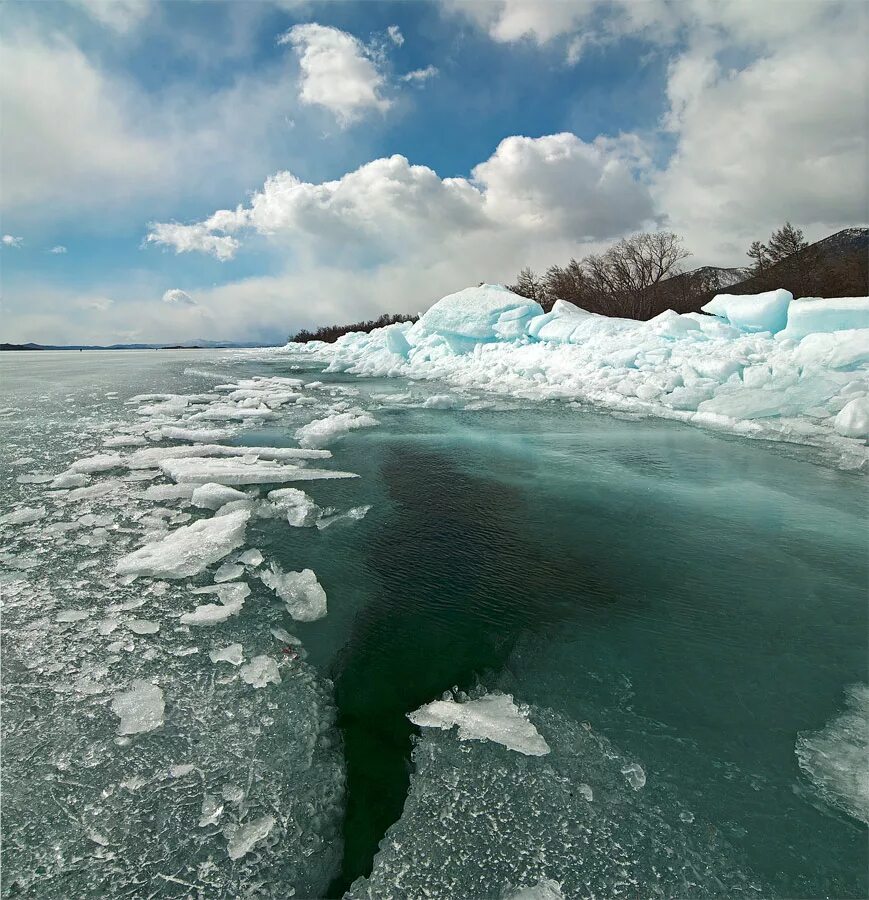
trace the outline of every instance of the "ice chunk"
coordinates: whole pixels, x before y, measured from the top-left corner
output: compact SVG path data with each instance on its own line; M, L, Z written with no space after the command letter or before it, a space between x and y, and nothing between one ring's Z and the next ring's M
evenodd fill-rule
M135 619L127 622L127 627L133 632L140 635L153 634L159 632L160 628L159 623L154 622L147 620Z
M344 412L330 415L312 422L298 429L295 435L301 446L307 448L320 448L353 430L375 426L379 424L378 420L368 414L353 412Z
M386 345L388 350L392 353L402 356L406 356L410 349L410 345L405 335L403 326L399 323L386 328Z
M233 581L239 578L244 572L244 566L240 564L227 562L221 565L214 573L214 581L217 583L228 581Z
M119 575L148 576L158 578L182 578L198 574L244 543L246 528L250 513L243 510L223 517L203 520L175 529L163 538L148 544L118 560L114 571Z
M503 313L512 313L515 319L526 319L544 312L536 302L515 294L502 285L484 284L478 287L467 288L444 297L433 305L419 320L420 330L430 334L452 335L486 341L496 339L495 325L502 321Z
M565 900L561 890L561 885L556 881L549 879L541 879L534 884L529 886L523 887L506 894L504 900Z
M205 484L211 482L227 485L262 484L328 479L358 478L354 473L300 467L291 465L283 465L268 461L254 461L246 462L240 459L185 458L167 460L159 465L167 476L178 482Z
M170 484L168 485L157 485L147 488L143 495L146 500L161 501L181 499L191 499L196 486L192 484Z
M823 800L841 809L858 820L869 823L869 710L869 685L858 684L846 689L846 710L817 732L803 732L798 735L795 751L800 769L806 774Z
M281 512L286 514L287 521L291 526L298 527L309 525L320 509L305 492L294 488L283 488L274 490L268 493L267 497Z
M163 725L165 708L163 692L158 686L141 679L135 679L128 691L116 694L112 702L112 710L120 719L117 732L120 736L151 731Z
M104 454L77 460L69 468L69 473L88 474L98 473L114 469L123 467L124 463L123 458L116 454Z
M298 459L324 459L332 457L331 451L325 450L285 447L261 447L233 446L218 444L195 445L191 446L151 447L130 454L124 464L130 469L144 469L153 468L170 459L213 457L223 458L248 457L279 462Z
M70 623L84 620L90 617L92 611L86 610L71 610L64 610L57 613L54 620L59 623Z
M794 298L790 291L779 289L753 295L741 295L719 294L702 307L703 311L721 317L738 329L749 332L765 332L776 333L784 329L789 320L789 307Z
M45 507L22 507L0 517L0 524L17 525L34 522L44 517L46 513Z
M194 506L215 510L227 503L237 500L244 500L248 499L247 495L243 492L224 485L212 482L208 482L197 486L193 491L191 500Z
M63 472L54 478L48 486L52 489L58 489L81 488L88 484L90 480L88 476L82 473Z
M831 332L869 328L869 297L822 298L802 298L791 303L788 310L787 325L782 337L798 339L810 334L821 332Z
M264 655L260 655L255 657L238 671L242 680L256 688L262 688L271 683L281 683L281 678L279 668L276 661L270 657Z
M268 836L275 824L275 818L271 815L266 815L249 823L239 826L232 826L227 829L228 844L227 852L231 860L236 860L242 858L258 843Z
M241 665L243 658L243 646L239 643L234 643L220 649L209 651L209 657L212 663L225 662L235 666Z
M129 435L123 434L103 438L103 445L110 448L119 447L142 446L147 444L146 438L138 435Z
M369 504L364 506L354 507L349 509L345 512L332 515L324 515L316 521L316 527L320 530L324 529L336 523L352 521L358 521L364 518L371 507Z
M846 437L865 439L869 438L869 394L849 401L836 416L834 426L837 432Z
M445 394L429 396L422 404L423 408L434 409L453 409L457 404L457 398L451 395Z
M215 593L218 597L221 604L205 604L197 606L193 612L183 614L180 619L181 624L194 625L208 625L220 623L239 613L243 606L246 598L250 593L250 588L246 584L235 582L193 589L193 594Z
M271 588L286 605L288 613L297 621L313 621L321 618L327 614L327 599L325 591L319 583L314 572L309 569L285 572L273 561L269 569L260 573L260 578L267 587Z
M198 827L206 827L219 821L223 811L223 804L217 798L210 794L206 794L202 802L200 818L198 822Z
M261 552L257 549L250 549L239 555L238 562L246 566L257 567L262 563L264 558Z
M549 746L524 713L514 702L511 694L491 693L481 698L460 703L453 700L436 700L407 715L411 722L421 727L435 727L448 730L457 724L459 740L486 740L501 744L509 749L531 756L541 756L549 753Z

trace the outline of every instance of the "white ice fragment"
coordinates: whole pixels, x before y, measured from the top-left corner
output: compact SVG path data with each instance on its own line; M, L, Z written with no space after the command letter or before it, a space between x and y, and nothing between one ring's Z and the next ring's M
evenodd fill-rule
M102 442L104 446L109 448L120 447L141 446L147 444L147 440L143 436L122 434L105 437Z
M316 621L327 614L327 597L314 572L309 569L285 572L276 563L272 562L269 569L261 572L259 576L265 585L273 590L281 600L285 602L288 613L297 621Z
M522 887L512 891L504 896L504 900L565 900L560 883L550 879L541 879L532 885Z
M151 500L160 502L168 500L185 499L191 499L195 489L195 485L191 484L169 484L167 485L157 485L147 488L143 495L146 500Z
M840 298L803 298L793 301L789 306L787 318L787 327L782 335L787 338L798 339L814 333L834 332L869 328L869 297L842 297Z
M252 658L249 663L241 667L239 673L243 681L255 688L263 688L272 683L281 683L281 677L277 662L269 656L260 655Z
M27 524L38 520L44 517L46 513L45 507L22 507L0 517L0 524L8 524L12 525Z
M132 619L127 624L128 629L136 634L141 635L154 634L160 631L160 627L159 623L147 620L137 619Z
M324 479L338 479L359 477L352 473L281 464L266 460L246 460L242 458L204 458L192 458L170 459L160 464L162 471L174 481L203 484L213 482L225 485L263 484Z
M192 764L177 764L169 767L169 775L173 778L178 778L186 776L195 770L195 766Z
M457 398L451 395L445 394L431 395L423 402L422 407L430 409L453 409L457 404Z
M102 472L117 468L123 467L124 463L123 459L117 454L103 454L81 459L76 461L70 466L68 471L72 473L79 473L90 474Z
M525 321L543 312L539 304L513 293L501 285L484 284L477 288L468 288L442 298L423 315L418 323L420 330L436 334L487 341L496 338L495 325L507 321L506 314L514 319Z
M159 430L163 438L170 440L174 440L196 442L206 442L204 443L226 440L232 437L234 431L227 429L193 429L171 426L161 426Z
M308 448L321 448L353 430L375 426L379 424L378 420L367 414L359 412L341 412L315 420L308 424L297 429L295 435L301 446Z
M310 524L313 518L320 509L305 492L295 488L283 488L270 491L267 495L268 500L272 502L278 510L286 514L287 521L291 526L300 527Z
M851 399L835 417L834 426L837 432L846 437L862 439L869 439L869 395Z
M371 507L370 505L363 505L365 506L353 507L342 513L321 516L316 522L316 526L320 531L338 522L358 521L364 518Z
M238 562L246 566L257 567L262 563L264 558L262 554L259 550L254 548L244 552L238 556Z
M91 615L91 610L65 610L57 613L54 620L60 623L70 623L85 620Z
M229 663L234 666L240 666L243 660L243 646L239 643L234 643L220 649L209 651L209 657L212 663L225 662Z
M119 575L132 575L162 578L182 578L198 574L244 543L246 527L250 514L245 510L222 517L202 520L178 528L159 540L146 544L139 549L121 558L115 565L115 572Z
M217 798L210 794L206 794L203 800L201 808L201 815L198 823L198 827L206 827L219 821L223 811L223 804Z
M244 799L245 793L242 787L234 784L228 783L221 787L221 793L225 801L232 803L239 803Z
M120 736L150 731L162 726L165 712L164 695L160 688L145 680L135 679L128 691L116 694L112 702L112 710L120 719L117 732Z
M215 510L227 503L238 500L248 500L247 494L234 488L212 482L195 486L192 495L192 502L194 506Z
M593 790L589 784L582 783L578 785L578 790L580 794L585 800L589 802L593 802L594 797Z
M213 578L216 583L237 580L244 572L244 566L236 563L230 563L228 562L221 565L215 572Z
M89 476L81 473L64 472L55 477L49 484L49 489L61 489L80 488L86 486L90 480Z
M646 774L642 767L637 762L631 762L622 767L621 772L625 777L631 787L637 792L644 787L646 783Z
M196 625L209 625L222 622L239 613L243 606L246 598L250 593L250 588L246 584L235 582L197 588L193 590L193 594L216 594L221 602L217 604L205 604L197 606L193 612L183 614L180 618L181 624Z
M275 824L275 818L271 815L266 815L242 826L231 826L226 829L228 840L227 851L230 859L236 860L245 856L255 845L268 836Z
M478 699L460 703L453 700L436 700L407 715L410 721L421 727L435 727L447 730L457 725L459 740L486 740L501 744L509 749L531 756L541 756L550 753L550 747L521 709L514 702L510 694L490 693Z

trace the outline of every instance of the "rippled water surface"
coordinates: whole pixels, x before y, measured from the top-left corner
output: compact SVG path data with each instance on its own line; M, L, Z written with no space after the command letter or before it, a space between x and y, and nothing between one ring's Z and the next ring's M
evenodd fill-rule
M4 509L46 506L43 519L2 526L4 757L4 896L242 896L507 897L516 888L552 880L565 896L867 896L866 787L867 559L865 478L816 466L799 450L716 436L668 422L624 420L562 404L529 404L462 395L455 410L420 408L432 386L324 375L298 360L205 352L2 354ZM286 570L313 568L328 595L328 615L314 622L293 622L251 569L243 575L252 592L239 617L204 630L179 625L179 613L191 608L190 584L209 584L212 572L163 587L150 578L123 585L112 573L113 561L140 544L159 508L171 528L204 514L182 502L148 503L140 492L165 478L126 482L121 472L114 493L79 504L58 500L39 477L60 472L138 416L128 397L149 392L195 394L257 374L326 382L263 423L238 430L232 443L295 447L295 428L345 402L370 412L381 424L335 440L331 465L361 478L300 484L321 508L372 507L365 517L318 528L291 528L282 518L251 522L245 542ZM410 724L405 714L446 693L512 693L552 749L539 758ZM165 726L152 732L119 738L110 701L136 678L160 684L166 703ZM231 641L280 661L282 683L255 690L207 654ZM273 818L270 834L237 861L227 857L236 830ZM272 628L289 630L304 658L290 660ZM208 797L223 808L215 822L199 825ZM157 633L136 633L130 617L160 624ZM69 609L91 611L87 618L62 621ZM645 785L631 784L631 765L645 773ZM99 624L114 616L120 624L104 635Z

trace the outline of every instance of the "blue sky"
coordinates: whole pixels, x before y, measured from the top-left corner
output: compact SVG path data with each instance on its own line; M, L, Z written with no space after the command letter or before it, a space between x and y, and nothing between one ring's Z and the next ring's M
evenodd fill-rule
M523 264L542 267L593 251L635 230L668 226L682 235L696 263L743 264L746 246L789 217L814 237L867 220L867 5L861 2L705 3L492 0L488 2L153 2L149 0L50 2L4 4L2 178L3 340L59 342L211 338L275 340L302 326L424 308L443 293L483 280L509 280Z

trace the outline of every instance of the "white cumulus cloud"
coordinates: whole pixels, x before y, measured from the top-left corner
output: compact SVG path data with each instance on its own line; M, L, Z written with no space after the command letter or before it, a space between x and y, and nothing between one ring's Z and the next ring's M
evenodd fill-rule
M471 233L483 236L495 246L513 241L517 235L580 241L595 241L617 236L653 217L649 189L633 175L635 152L629 141L601 138L588 144L569 132L537 138L514 136L503 140L491 157L474 168L469 178L441 178L427 166L413 165L402 155L374 160L332 182L308 183L285 171L270 177L261 190L252 195L249 207L218 211L202 222L185 225L165 223L153 225L146 240L173 247L179 252L198 250L226 260L239 245L238 234L251 231L328 258L347 258L346 246L380 260L422 246L433 255L441 251L438 244Z
M196 306L196 301L188 293L180 289L169 289L163 294L162 301L165 303L181 306Z
M56 255L60 255L68 253L66 246L62 245L57 245L52 247L49 252Z
M11 235L12 234L4 234L2 237L2 245L7 247L18 248L22 246L23 238Z
M390 40L397 46L401 46L404 44L405 40L398 25L390 25L387 29L387 33Z
M391 105L391 101L382 94L388 83L372 56L357 38L337 28L310 23L295 26L279 38L279 43L291 45L298 55L301 72L300 87L300 99L304 104L320 106L333 113L341 125L345 126L358 120L371 111L385 112Z

